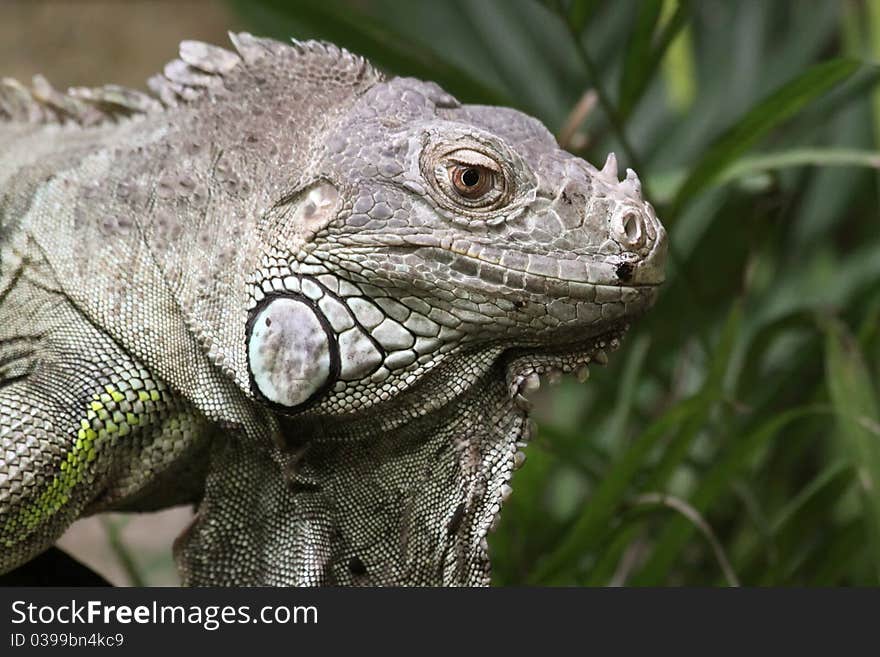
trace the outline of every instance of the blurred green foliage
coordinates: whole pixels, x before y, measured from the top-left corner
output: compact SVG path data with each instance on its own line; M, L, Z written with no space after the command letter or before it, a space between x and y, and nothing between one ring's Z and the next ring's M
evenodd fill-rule
M449 0L443 3L375 0L232 0L254 31L279 37L323 38L365 55L390 73L433 79L465 102L509 104L536 116L558 134L568 122L564 146L598 164L614 149L624 165L636 168L671 235L672 257L668 282L655 309L631 331L620 354L583 386L567 380L539 401L539 429L496 534L491 536L495 584L774 585L876 585L880 580L880 238L880 95L876 85L880 52L880 0L799 2L635 0Z

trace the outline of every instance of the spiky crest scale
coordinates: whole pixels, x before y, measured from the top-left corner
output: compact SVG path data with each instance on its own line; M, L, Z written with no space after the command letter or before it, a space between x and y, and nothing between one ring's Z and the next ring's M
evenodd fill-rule
M168 63L161 73L150 78L146 83L152 94L116 85L107 85L93 88L75 87L63 92L56 89L43 76L35 76L29 87L12 78L0 78L0 123L74 124L88 126L117 121L126 117L153 113L196 101L208 90L218 86L244 69L251 75L284 75L317 82L333 82L343 85L369 87L384 77L364 59L332 44L316 41L293 41L289 45L274 40L255 37L247 33L230 33L229 37L237 53L217 46L196 41L182 41L179 50L179 58Z

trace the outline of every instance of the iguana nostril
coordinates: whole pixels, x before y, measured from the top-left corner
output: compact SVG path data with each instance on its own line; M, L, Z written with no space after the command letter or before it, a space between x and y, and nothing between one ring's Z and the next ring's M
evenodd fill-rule
M618 264L616 268L616 274L620 280L624 282L628 282L632 277L633 272L634 268L633 264L629 262L623 262Z
M629 250L636 250L644 246L647 237L646 232L645 219L642 213L633 208L624 207L619 210L612 220L611 225L613 237L622 245Z
M623 224L624 232L631 242L637 241L641 232L638 217L632 212L626 214L623 220Z

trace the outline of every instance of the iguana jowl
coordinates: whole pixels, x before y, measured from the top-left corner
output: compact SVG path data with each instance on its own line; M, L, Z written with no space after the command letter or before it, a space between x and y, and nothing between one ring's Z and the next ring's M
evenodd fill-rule
M38 77L31 89L4 79L0 92L0 573L44 551L75 518L102 510L143 510L196 502L197 518L174 547L184 583L225 585L414 584L488 584L487 532L495 521L528 434L525 395L545 373L576 372L582 377L654 299L665 266L666 236L632 171L620 182L613 155L601 171L560 149L541 123L511 109L462 105L432 82L384 77L359 57L325 43L280 43L237 33L234 52L195 42L181 43L180 56L149 82L155 97L112 86L59 93Z

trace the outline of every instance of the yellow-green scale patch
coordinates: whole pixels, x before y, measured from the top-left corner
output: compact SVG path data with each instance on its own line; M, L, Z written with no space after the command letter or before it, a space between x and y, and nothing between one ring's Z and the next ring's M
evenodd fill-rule
M36 500L4 524L5 546L10 547L27 537L35 528L44 523L67 503L74 488L87 478L87 464L95 460L98 447L106 442L131 433L133 427L150 424L155 418L155 404L163 399L160 390L131 390L127 384L122 384L126 389L125 394L113 385L106 385L104 393L95 393L86 410L85 417L81 419L74 444L60 464L60 468L49 485Z

